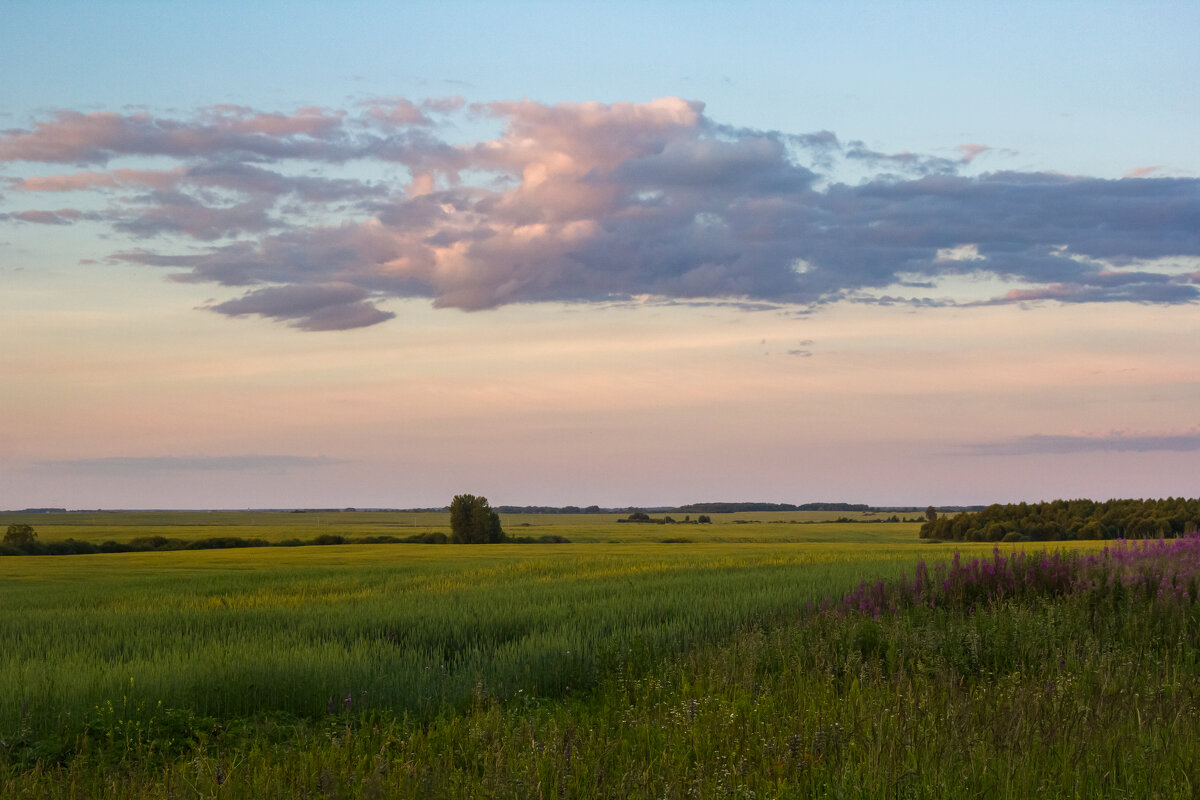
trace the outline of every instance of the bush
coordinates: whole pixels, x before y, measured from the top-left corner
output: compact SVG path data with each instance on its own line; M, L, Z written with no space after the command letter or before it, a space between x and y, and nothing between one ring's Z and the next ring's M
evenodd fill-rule
M408 543L437 544L445 544L450 540L444 532L437 531L435 532L427 532L413 535L406 537L400 541Z
M3 539L4 545L29 553L34 552L37 547L37 536L32 526L20 523L9 524Z
M245 539L238 537L211 537L190 542L182 549L193 550L218 549L252 547L262 547L269 546L269 543L261 539Z
M63 555L94 554L99 552L94 544L88 542L71 539L49 542L43 545L44 552L48 555Z
M170 540L162 536L150 536L146 537L138 537L131 540L130 545L136 550L155 550L163 548L170 544Z

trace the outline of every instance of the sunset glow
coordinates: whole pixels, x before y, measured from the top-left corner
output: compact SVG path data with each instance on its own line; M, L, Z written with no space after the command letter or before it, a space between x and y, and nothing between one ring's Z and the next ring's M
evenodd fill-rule
M0 37L3 73L32 77L4 89L0 115L0 508L431 507L470 491L502 504L646 506L722 500L859 502L880 505L968 504L1042 499L1193 496L1200 462L1200 120L1197 9L1185 4L1019 5L1009 20L947 4L917 19L890 6L699 5L387 4L227 7L218 13L149 3L109 19L89 5L16 5ZM1110 66L1112 43L1145 56Z

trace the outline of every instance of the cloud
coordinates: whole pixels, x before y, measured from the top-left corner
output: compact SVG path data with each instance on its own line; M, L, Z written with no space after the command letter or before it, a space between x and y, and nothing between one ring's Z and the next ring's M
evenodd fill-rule
M191 120L184 121L153 117L147 113L121 114L110 112L82 113L70 110L58 110L52 120L36 122L32 130L11 130L0 133L0 161L103 164L121 155L162 156L189 158L220 152L246 157L327 159L333 154L348 158L358 147L343 128L343 113L305 107L293 115L257 112L240 106L217 106L198 112Z
M510 303L605 303L649 296L664 302L725 303L810 309L834 302L928 305L1051 302L1191 303L1200 300L1200 287L1155 260L1200 258L1200 179L1181 177L1107 179L1009 171L967 176L959 172L991 147L967 143L955 159L906 152L887 154L827 131L799 134L734 127L711 120L700 102L668 97L644 103L540 103L529 100L468 105L461 99L376 98L347 111L307 108L286 115L231 105L202 109L187 117L61 111L28 127L0 132L0 159L19 171L23 162L87 164L82 171L9 180L11 199L47 192L93 192L109 204L88 216L139 242L110 255L112 259L171 269L171 279L248 288L246 295L205 307L232 316L257 315L307 330L361 327L394 318L377 304L388 298L428 298L436 306L478 311ZM938 289L946 279L965 275L990 277L1011 287L988 299ZM4 214L4 220L65 224L69 214L21 210ZM451 141L466 122L495 132L469 141ZM926 297L902 299L891 287L921 288Z
M850 141L845 151L845 157L862 161L872 166L897 169L917 175L952 174L956 171L959 162L950 159L910 152L888 154L869 149L863 141ZM961 160L968 163L974 156L969 157Z
M429 125L433 123L418 105L403 97L377 98L360 104L365 106L367 115L375 120L389 123L405 125Z
M965 163L971 163L979 156L993 149L986 145L975 143L969 143L961 145L957 148L962 155L961 160Z
M282 226L269 213L268 204L255 199L226 206L208 205L183 192L157 190L141 198L146 207L123 211L111 212L107 215L114 229L142 238L173 234L185 235L199 240L210 241L242 233L260 232Z
M309 457L286 455L265 455L253 454L210 457L205 456L109 457L84 459L50 460L38 462L39 466L59 471L67 471L83 473L139 476L167 472L218 471L222 472L261 471L277 472L300 468L322 467L342 463L337 459L322 457Z
M150 170L118 169L107 172L90 171L64 175L31 177L17 181L14 187L25 191L40 192L61 192L105 188L118 188L130 186L149 186L163 190L176 184L185 171L182 167L168 170Z
M92 216L75 209L60 209L56 211L42 210L32 210L0 215L0 219L5 219L33 224L50 225L70 225L80 220Z
M1128 282L1080 284L1056 284L1038 289L1009 291L1004 297L1002 302L1023 302L1049 300L1067 303L1111 302L1119 300L1139 303L1172 304L1192 303L1200 298L1200 287L1170 281L1167 275L1149 275L1140 280L1135 277Z
M348 284L275 286L253 290L242 297L211 306L212 310L232 316L256 315L290 322L295 327L310 331L338 330L369 326L393 318L396 314L384 311L366 300L367 292Z
M1143 178L1161 170L1161 166L1142 166L1130 169L1125 173L1125 177L1130 178Z
M1157 452L1161 451L1188 452L1200 451L1200 429L1180 433L1164 434L1136 434L1117 431L1099 435L1033 435L1005 441L979 443L966 446L965 450L973 454L998 455L1068 454L1106 452Z

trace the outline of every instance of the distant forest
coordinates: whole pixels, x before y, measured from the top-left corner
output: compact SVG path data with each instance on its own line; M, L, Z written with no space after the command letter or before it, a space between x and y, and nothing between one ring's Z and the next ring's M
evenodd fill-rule
M680 506L675 510L679 512L702 513L768 512L773 511L855 511L864 512L872 510L870 506L861 504L818 502L799 505L776 503L754 502L707 502Z
M1155 500L1125 499L1100 502L1085 499L1001 505L994 504L977 511L966 511L953 515L939 515L931 507L926 513L926 520L918 535L923 539L958 541L1054 541L1059 540L1172 538L1194 533L1200 528L1200 499L1167 498Z
M508 505L496 506L498 513L519 514L560 514L638 512L717 513L790 511L821 511L862 512L877 510L865 504L855 504L835 502L815 502L798 505L785 503L753 502L704 502L672 507L668 506L648 507L603 508L596 505L581 507L571 505L559 507L549 506L524 506Z

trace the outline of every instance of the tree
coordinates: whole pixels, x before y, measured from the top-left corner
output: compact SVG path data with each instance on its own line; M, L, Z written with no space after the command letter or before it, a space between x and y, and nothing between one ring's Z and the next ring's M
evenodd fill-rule
M936 522L938 515L935 508L931 505L926 508L925 514L926 521L930 523Z
M37 547L37 536L32 526L25 524L14 524L9 525L3 539L3 544L29 552Z
M455 543L486 543L501 542L506 539L501 526L499 515L491 509L485 497L464 494L455 496L450 506L451 541Z

